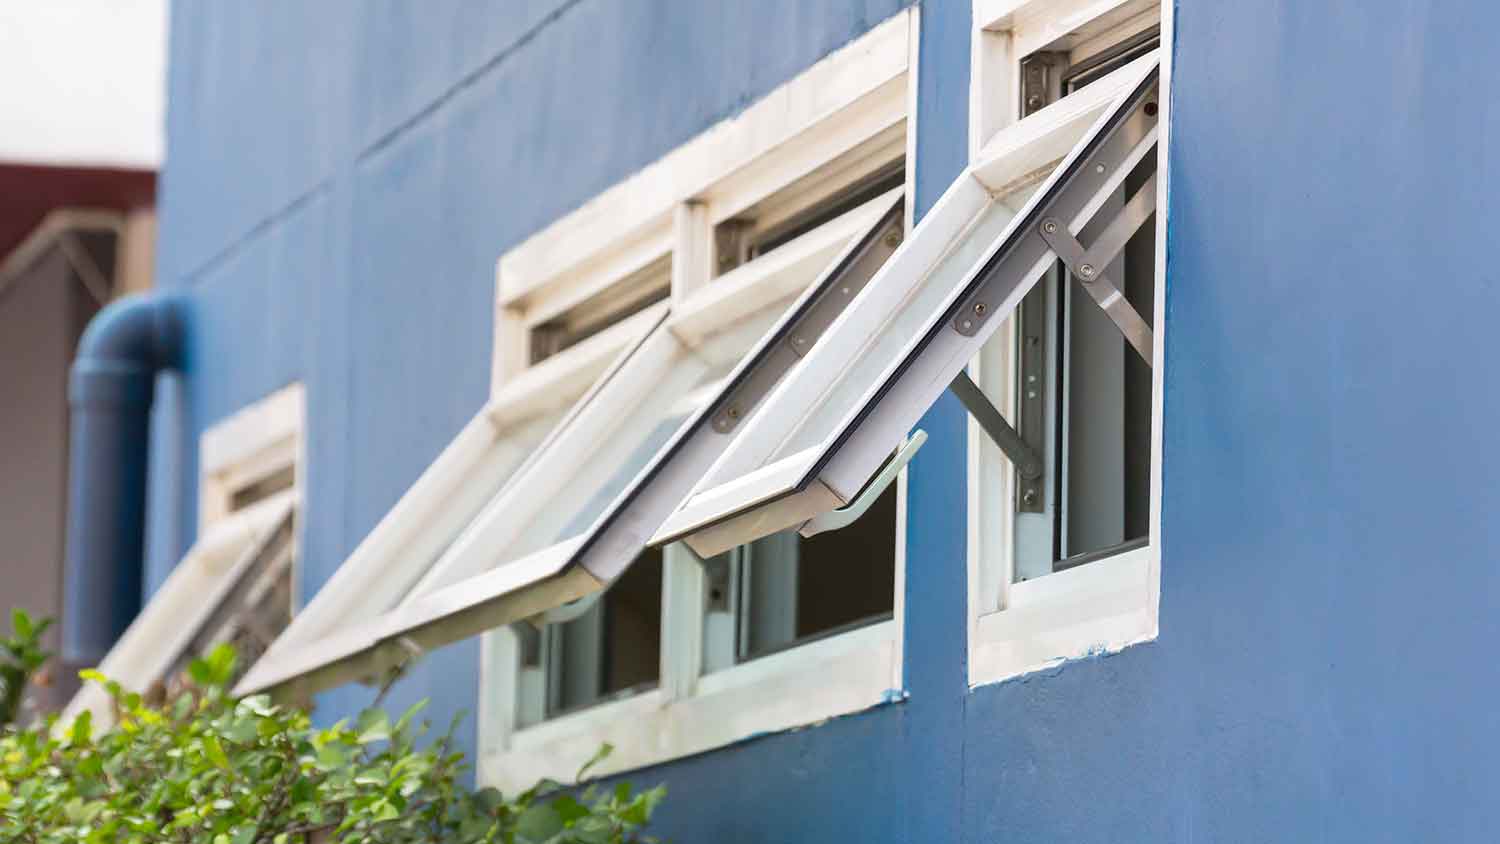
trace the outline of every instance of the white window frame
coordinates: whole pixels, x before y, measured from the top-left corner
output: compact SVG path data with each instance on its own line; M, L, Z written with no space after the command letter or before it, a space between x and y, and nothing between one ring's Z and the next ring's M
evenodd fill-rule
M249 405L204 431L199 444L199 519L197 540L99 665L99 670L129 691L144 693L167 676L211 619L219 605L252 566L261 547L289 518L293 521L289 575L294 586L292 606L295 613L301 541L306 418L304 388L297 382ZM65 720L90 710L97 726L112 724L113 708L103 688L87 682L63 711ZM247 485L291 468L292 486L236 510L232 505L233 494Z
M715 226L855 148L880 147L904 125L906 229L911 226L912 117L918 14L914 8L903 12L821 61L738 116L714 127L517 247L498 262L495 385L525 366L529 328L671 252L673 321L702 331L731 322L749 309L783 299L811 281L859 228L838 227L848 214L814 233L828 244L778 259L776 251L714 279L712 250ZM606 741L617 748L596 773L608 774L698 753L764 732L788 729L900 699L905 500L904 474L898 482L894 618L707 674L701 672L704 570L689 550L678 544L664 549L661 671L656 689L520 727L516 709L520 660L518 636L507 627L482 633L478 777L483 784L521 788L540 775L565 780Z
M1004 299L983 306L1005 316L1025 288L1056 261L1050 249L1003 212L1036 214L1037 184L1053 184L1066 171L1079 191L1087 184L1120 185L1137 156L1147 155L1154 132L1159 208L1166 208L1164 117L1137 143L1122 135L1113 168L1084 171L1082 138L1098 137L1106 150L1112 143L1099 134L1160 59L1158 50L986 138L969 170L954 183L878 275L830 329L828 339L763 402L742 434L652 540L658 544L682 538L703 556L854 503L888 450L948 384L934 381L956 362L948 357L979 346L954 334L962 314L946 326L942 314L962 305L949 281L983 285L988 261L1000 246L998 220L1021 257L1036 254L1037 263L1016 272L991 294ZM1152 544L1141 553L1126 554L1010 590L1008 612L972 619L971 683L991 682L1094 650L1114 648L1155 636L1159 585L1160 365L1154 366ZM978 534L977 506L971 501L971 547L1000 557L995 539ZM1120 3L1094 3L1095 12L1123 15L1124 25L1139 26L1138 16ZM844 376L867 359L885 373L868 372L845 384ZM1013 15L1063 6L1039 3L1007 5ZM1063 627L1084 644L1061 640L1035 625ZM1078 207L1081 220L1089 220L1100 207L1098 195ZM926 323L887 330L898 315ZM1018 602L1041 609L1029 614L1042 620L1029 626ZM1156 216L1158 246L1165 232L1165 211ZM980 561L971 560L971 590L979 581ZM853 407L833 398L835 386L847 393ZM1154 333L1155 360L1161 362L1161 332ZM1157 283L1162 290L1165 267L1159 260ZM972 465L971 477L983 477L982 466ZM1002 322L974 332L998 332ZM1164 295L1157 296L1158 326ZM1074 20L1078 27L1089 29L1089 20ZM1077 192L1058 183L1061 195ZM1149 119L1132 112L1125 120Z
M1152 383L1149 544L1017 584L1014 575L1014 470L972 417L968 427L968 583L969 679L971 687L994 683L1094 654L1114 652L1159 636L1160 562L1161 418L1163 393L1166 268L1165 254L1170 98L1159 100L1155 279ZM1162 45L1170 45L1172 5L1142 0L975 0L971 92L971 155L976 156L1022 114L1020 61L1039 50L1065 47L1079 60L1104 51L1160 24ZM978 358L969 367L971 375L1013 419L1018 388L1013 355L1017 323L1011 317L995 332L994 372L985 372ZM1161 54L1161 90L1170 91L1170 49Z

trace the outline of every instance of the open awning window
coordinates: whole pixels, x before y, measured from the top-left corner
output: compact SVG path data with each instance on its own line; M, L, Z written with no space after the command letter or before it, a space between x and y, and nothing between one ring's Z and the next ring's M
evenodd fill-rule
M875 197L828 223L791 240L741 269L761 275L742 295L728 274L672 312L649 310L655 325L498 484L473 481L472 455L490 446L469 430L445 453L354 555L389 560L414 543L420 564L403 567L399 584L382 584L389 609L341 592L344 582L369 580L379 565L351 558L308 610L323 602L319 624L308 624L260 661L236 691L243 693L271 690L299 695L353 680L373 680L417 654L495 627L547 614L558 619L577 609L558 608L594 595L618 578L645 550L649 539L739 433L755 406L796 366L901 243L903 212L900 188ZM783 288L763 276L783 272L801 294L752 308L746 300ZM833 256L810 286L800 268L814 255Z
M290 577L296 546L294 528L297 510L294 491L283 491L261 500L211 527L190 550L99 665L99 671L131 692L170 697L190 663L222 643L234 644L241 665L251 665L285 627L290 615ZM65 719L90 711L98 723L109 723L114 707L103 687L87 682L71 700L65 712Z
M805 536L837 525L888 481L893 462L909 458L908 433L943 391L952 388L1017 467L1029 461L1023 442L964 375L967 364L1049 268L1062 260L1146 363L1152 363L1152 332L1102 270L1155 211L1154 174L1122 204L1117 200L1129 174L1156 167L1158 58L1153 52L1001 131L927 214L899 250L827 332L809 358L777 386L683 504L654 535L654 545L682 538L703 557L781 530L800 527ZM1078 242L1087 225L1092 244Z

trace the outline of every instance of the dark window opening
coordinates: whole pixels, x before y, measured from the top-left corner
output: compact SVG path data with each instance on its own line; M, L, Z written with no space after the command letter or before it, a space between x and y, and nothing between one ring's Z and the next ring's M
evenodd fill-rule
M235 489L230 495L229 512L236 512L268 498L277 493L293 488L295 481L295 466L287 465Z
M775 249L904 184L905 180L905 160L897 159L874 169L831 191L821 185L815 187L804 184L821 178L815 174L785 189L781 195L794 197L824 193L801 209L788 210L792 203L781 196L775 196L718 225L715 230L715 272L722 275Z
M602 293L531 329L529 339L529 361L533 365L591 338L627 318L667 299L670 294L670 259L663 259L621 281Z
M893 484L857 522L842 529L803 539L793 531L784 531L706 560L708 586L705 640L705 670L716 670L891 618L894 610L896 525L896 490Z
M546 716L551 717L651 689L658 685L660 672L663 556L659 549L646 549L592 607L574 620L548 625L543 635L548 674Z

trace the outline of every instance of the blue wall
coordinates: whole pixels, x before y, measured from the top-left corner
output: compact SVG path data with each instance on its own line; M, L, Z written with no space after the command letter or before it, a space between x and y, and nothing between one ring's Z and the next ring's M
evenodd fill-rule
M1499 447L1500 399L1489 342L1500 311L1500 273L1488 256L1500 182L1500 109L1489 59L1500 8L1484 3L1182 0L1178 8L1168 275L1161 638L1155 643L969 693L964 678L963 411L946 399L922 423L933 438L912 465L907 587L907 702L638 773L671 785L660 831L675 841L1481 841L1500 826L1500 681L1491 651L1500 631ZM763 93L896 10L901 0L649 3L631 0L476 3L174 4L160 277L192 303L191 365L160 414L154 467L193 478L193 444L204 427L293 379L306 382L311 420L304 590L314 591L485 398L494 260L504 249ZM923 2L916 192L925 209L964 165L969 0ZM399 690L395 703L431 695L437 720L475 701L476 647L468 642L435 654ZM158 579L191 536L191 483L173 508L158 485L152 546ZM365 691L330 694L328 709L356 707Z

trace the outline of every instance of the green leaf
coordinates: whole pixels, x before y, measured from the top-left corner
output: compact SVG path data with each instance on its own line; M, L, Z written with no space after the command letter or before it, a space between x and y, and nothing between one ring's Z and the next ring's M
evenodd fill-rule
M563 829L563 822L558 812L551 805L535 805L524 811L517 820L515 831L519 842L543 842L555 835Z
M362 745L377 741L385 741L391 738L391 727L386 713L379 710L366 710L359 715L356 728L358 735L357 742Z
M389 801L383 799L375 801L371 807L372 815L372 819L377 822L381 822L394 820L400 817L400 811L394 804Z
M244 709L257 716L264 717L273 716L277 710L271 702L269 695L252 695L240 700L238 707Z
M589 771L601 763L612 754L615 748L612 744L605 742L590 760L588 760L579 770L575 778L576 781L581 782L587 777Z
M213 764L223 770L228 771L233 770L230 762L221 744L216 736L211 734L203 736L203 745L205 754Z
M12 626L20 640L31 640L35 634L33 622L29 614L23 608L13 608L12 613Z
M401 733L407 730L410 724L417 714L424 710L428 704L428 700L424 698L407 709L400 717L395 725L392 729L392 733Z
M201 659L194 659L189 664L188 669L188 673L193 682L200 686L207 687L212 685L212 669L206 661Z
M605 817L590 816L579 823L577 827L572 830L572 840L580 844L612 844L614 831L613 824Z
M260 737L259 725L253 717L240 717L234 719L224 726L221 732L223 737L237 744L246 745L253 745Z
M504 796L500 791L492 787L483 787L473 794L473 804L485 815L495 815L506 803Z
M623 809L619 816L624 822L638 826L643 825L649 821L651 809L643 795Z
M70 744L75 746L87 744L91 737L91 730L92 712L86 709L76 717L70 727L68 735Z
M566 826L590 814L590 810L570 795L563 795L552 802L552 806Z
M320 769L326 771L342 767L348 763L348 755L339 744L329 743L320 748L317 753L317 764Z
M314 800L316 789L313 780L307 777L298 777L293 783L290 792L293 805L309 803Z

